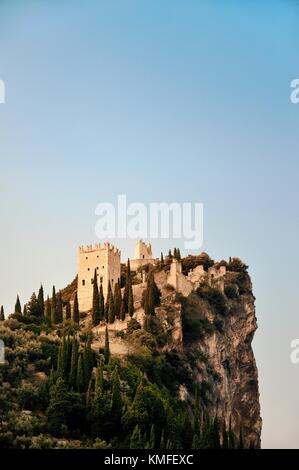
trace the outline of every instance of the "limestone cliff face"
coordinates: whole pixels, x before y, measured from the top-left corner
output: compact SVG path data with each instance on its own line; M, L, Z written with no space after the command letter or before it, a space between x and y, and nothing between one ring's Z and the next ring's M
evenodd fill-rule
M187 355L194 357L194 361L186 363L186 367L192 369L192 377L199 386L203 406L212 416L216 414L228 424L230 419L235 435L239 436L240 427L242 427L245 447L260 447L260 441L262 421L260 415L258 380L258 373L251 343L257 327L254 302L249 275L245 276L245 288L230 299L225 297L225 313L219 314L219 310L210 302L194 293L190 294L188 298L177 300L179 296L174 292L165 291L164 276L160 273L157 277L158 284L162 291L162 302L157 312L170 334L170 340L166 348L174 348ZM182 399L186 399L192 404L195 398L182 386ZM239 274L230 273L226 282L232 284Z

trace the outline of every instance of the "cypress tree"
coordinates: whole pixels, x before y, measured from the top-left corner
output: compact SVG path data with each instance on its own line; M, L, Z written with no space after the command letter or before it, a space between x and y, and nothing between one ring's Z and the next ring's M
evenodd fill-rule
M46 304L45 309L45 316L48 322L52 321L51 320L51 308L49 296L47 296Z
M15 306L15 313L19 313L20 314L22 313L21 304L19 298L19 296L17 296L17 298Z
M114 323L115 317L115 311L114 304L114 300L112 295L110 295L108 307L108 319L109 323Z
M99 403L99 399L102 397L103 393L103 364L101 359L98 363L96 373L95 391L95 395L94 398L95 402Z
M76 388L78 392L83 392L85 387L85 381L84 374L83 361L82 354L79 354L78 359L77 371L76 384Z
M160 263L163 268L164 265L164 257L162 252L161 251Z
M104 314L106 322L110 321L109 320L109 311L111 299L113 299L112 288L111 290L111 285L110 280L108 284L108 289L106 302L105 307L105 314Z
M131 436L130 443L130 449L143 449L143 447L141 431L138 425L136 425Z
M93 367L93 353L91 347L90 340L88 340L85 344L84 350L83 353L83 365L84 375L85 385L87 385L90 379Z
M71 362L69 380L70 387L74 389L76 388L77 369L78 359L78 353L79 347L78 342L75 336L73 336L72 341L72 345Z
M28 304L28 306L29 314L32 316L38 317L39 315L40 314L38 301L35 293L33 291L33 293Z
M133 316L134 312L134 301L133 296L132 285L129 293L128 311L128 312L131 318Z
M56 310L56 297L55 286L53 286L52 296L51 313L51 322L52 324L56 324L57 323Z
M55 383L51 386L50 391L50 400L49 405L47 409L47 414L50 426L51 432L56 435L61 435L61 428L65 423L67 415L69 408L69 398L67 389L64 381L60 376Z
M65 316L66 320L70 320L71 318L71 306L69 300L66 304Z
M105 339L104 354L105 364L108 364L110 359L110 352L109 339L109 335L107 326L106 325L105 334Z
M91 376L88 387L86 394L86 406L89 410L90 409L92 402L92 378Z
M125 320L125 314L126 316L125 307L125 303L123 297L121 300L120 316L120 320L123 321Z
M3 305L1 305L0 316L0 321L4 321L5 320L4 309Z
M164 429L163 428L161 435L160 445L160 449L162 450L166 448L165 441Z
M181 258L181 255L179 247L177 250L177 258L180 262Z
M105 317L105 302L103 292L103 287L101 282L100 286L99 295L99 312L100 321L104 321Z
M119 283L116 283L114 289L114 304L115 318L120 319L121 299L122 301L121 296L120 290Z
M177 250L175 246L173 253L173 256L176 260L177 258Z
M156 281L155 283L153 271L152 270L149 274L147 282L147 287L144 293L144 295L142 301L142 305L144 309L145 314L148 315L155 315L155 307L159 305L160 305L160 299L161 293L157 286Z
M77 291L74 298L73 313L73 322L77 324L79 324L79 313L78 300Z
M68 377L70 372L71 364L72 347L72 343L70 339L70 337L68 334L66 345L66 376Z
M155 449L155 426L153 425L151 427L150 434L149 447L147 448L151 449Z
M38 294L37 300L38 302L38 308L39 312L38 312L40 317L43 317L44 315L44 293L42 283L41 285Z
M24 304L23 311L23 316L26 317L28 315L27 306L28 305Z
M99 293L97 279L97 275L96 268L94 272L93 289L93 294L92 313L92 322L93 326L95 326L99 324L100 320L100 310L99 297Z
M113 420L115 424L117 429L119 428L121 422L122 406L122 400L120 388L120 382L119 378L118 369L116 365L115 367L112 376L112 391L111 406L111 410L112 420Z
M127 314L128 312L129 298L131 286L131 275L130 262L129 258L127 262L126 277L125 284L124 293L123 297L125 305L125 310Z
M56 313L56 322L58 323L62 323L63 319L63 311L62 298L61 291L59 291L57 295Z
M194 418L194 422L193 429L194 435L196 435L200 436L200 412L199 397L199 393L198 386L196 386L195 393L195 401Z
M57 369L58 375L64 379L65 379L67 371L67 345L65 335L64 336L59 348L58 357L58 362Z

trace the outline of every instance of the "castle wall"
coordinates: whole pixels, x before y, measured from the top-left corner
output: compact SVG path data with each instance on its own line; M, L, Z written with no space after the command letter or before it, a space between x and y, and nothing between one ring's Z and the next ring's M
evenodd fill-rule
M111 286L113 289L115 284L120 278L120 251L108 243L102 245L98 244L94 246L79 247L78 254L78 295L79 311L89 311L92 307L94 273L96 269L97 274L98 286L102 283L104 296L106 299L109 281L111 282Z
M204 269L202 265L198 266L192 270L189 271L188 276L185 276L182 272L182 267L181 262L179 262L175 258L170 266L170 271L167 280L168 284L172 285L176 290L186 296L190 294L194 290L199 287L199 286L203 281L207 282L210 286L218 289L222 292L224 292L224 282L226 270L225 266L223 266L218 269L214 267L210 267L207 273Z

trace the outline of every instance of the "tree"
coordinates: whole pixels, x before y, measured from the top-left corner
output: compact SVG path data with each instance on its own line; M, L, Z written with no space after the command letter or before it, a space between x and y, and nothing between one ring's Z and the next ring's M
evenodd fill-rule
M51 320L51 308L49 296L47 296L47 298L45 308L45 316L48 322L52 321Z
M22 313L21 304L19 298L19 296L17 296L17 298L15 306L15 313L19 313L20 314Z
M120 320L123 321L125 320L125 314L126 316L125 307L125 303L123 297L121 300L120 316Z
M85 344L84 350L83 353L83 363L84 375L85 385L87 385L90 379L93 367L93 353L91 347L90 340L88 340Z
M74 389L76 388L77 369L78 361L78 353L79 347L78 342L75 336L73 336L72 341L71 361L70 371L69 380L70 387Z
M120 382L117 365L115 367L112 376L112 390L111 407L111 411L112 419L115 425L116 429L119 429L121 423L122 405L122 400L120 388Z
M100 312L99 293L97 279L97 275L96 268L94 272L93 287L93 294L92 313L92 322L93 326L95 326L99 324L100 320Z
M130 261L128 258L127 263L126 276L124 292L123 297L125 305L125 310L127 314L128 311L129 299L130 291L132 287L131 282L131 276Z
M160 305L160 299L161 293L157 286L156 281L155 283L153 271L150 271L147 282L147 287L145 291L144 292L142 300L142 305L144 309L146 315L154 315L155 313L155 307L159 305Z
M109 308L111 301L112 298L113 300L113 292L112 294L111 284L109 280L108 286L107 299L106 297L105 311L104 316L106 321L108 322L109 320Z
M153 425L151 427L150 434L149 447L147 448L151 449L155 449L155 426Z
M57 323L56 310L56 297L55 286L53 286L52 296L51 313L51 322L52 324L56 324Z
M100 321L103 321L105 318L105 302L103 292L103 287L101 282L100 286L99 295L99 309L100 315L99 313L100 319Z
M69 398L67 388L65 383L62 377L59 377L56 382L56 383L51 386L50 391L50 398L49 405L47 409L46 413L48 417L50 427L52 434L60 436L62 433L62 426L65 425L69 407Z
M63 319L63 309L62 298L61 291L59 291L57 295L57 299L56 314L56 323L62 323Z
M23 311L23 315L24 317L28 316L28 313L27 306L28 305L24 304Z
M130 449L143 449L143 447L141 431L138 425L136 425L131 436L130 443Z
M104 352L105 364L108 364L110 359L110 352L109 339L109 335L107 326L106 325L105 334L105 341Z
M199 397L199 393L198 386L196 386L195 393L195 401L194 418L194 422L193 429L194 435L196 435L200 436L200 412Z
M34 291L33 293L28 304L28 307L29 315L37 317L39 317L40 313L39 307L38 300Z
M115 318L120 319L120 315L121 305L122 300L121 295L119 283L117 283L119 282L115 283L114 292L114 304Z
M110 295L108 307L108 319L109 323L114 323L115 317L114 299L112 293Z
M164 429L163 429L161 434L160 447L161 450L166 448L165 441Z
M97 366L96 375L95 387L94 402L94 409L97 416L99 413L100 400L103 394L103 365L102 360L100 360Z
M132 285L131 288L129 292L129 297L128 308L128 312L131 318L133 316L134 312L134 301L133 296Z
M79 324L79 313L78 300L77 291L74 298L73 313L73 322L77 324Z
M70 320L71 318L71 306L69 300L66 304L65 315L66 320Z
M76 384L76 388L78 392L83 392L85 388L85 382L84 371L82 354L79 354L78 359L77 371Z
M41 285L38 294L37 300L38 302L38 312L40 317L43 317L44 315L44 293L42 283Z
M0 321L4 321L5 320L4 309L3 305L2 304L0 311Z
M161 251L160 263L163 268L164 265L164 257L162 252Z
M67 345L65 335L64 335L61 343L59 348L58 355L57 371L59 376L65 379L67 370Z

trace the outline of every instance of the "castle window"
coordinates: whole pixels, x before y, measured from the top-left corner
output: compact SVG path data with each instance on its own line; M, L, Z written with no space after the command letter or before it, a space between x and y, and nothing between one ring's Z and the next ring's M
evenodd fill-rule
M102 269L104 269L104 266L102 266Z
M102 284L103 280L103 277L100 277L100 281Z
M86 261L88 259L87 255L86 257Z
M82 280L82 285L85 286L85 280Z
M97 258L99 258L99 255L97 255Z
M88 271L90 271L90 268L88 268Z
M96 267L97 271L99 268L100 267Z
M92 277L91 282L92 285L94 281L94 280Z

